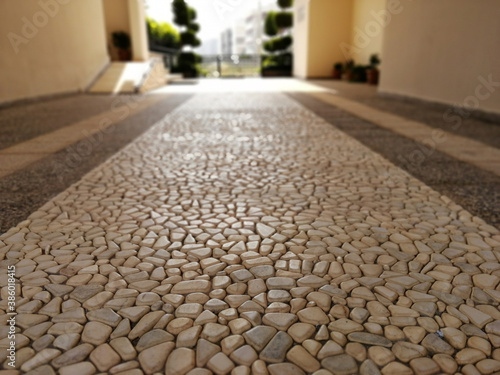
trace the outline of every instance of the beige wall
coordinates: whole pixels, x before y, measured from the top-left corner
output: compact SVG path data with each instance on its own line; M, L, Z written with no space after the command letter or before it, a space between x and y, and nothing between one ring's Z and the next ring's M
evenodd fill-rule
M342 61L344 60L341 48L342 43L350 40L351 32L352 6L352 0L314 0L306 1L296 1L295 9L296 13L296 18L299 18L300 7L304 6L308 9L305 14L307 21L302 24L295 21L294 28L294 75L303 78L326 77L331 76L333 64L337 61ZM305 51L306 58L302 55ZM304 30L309 30L305 34Z
M118 52L112 43L112 33L118 31L124 31L130 35L130 25L129 16L128 1L124 0L103 0L104 13L105 19L105 26L107 42L108 47L112 60L118 60Z
M392 93L450 104L467 104L485 111L500 113L500 87L482 84L483 78L487 81L489 77L500 86L500 2L496 0L473 1L469 0L435 0L433 1L405 1L403 11L392 19L385 31L381 80L379 91L385 93Z
M357 64L368 65L371 54L377 54L381 57L382 46L384 27L386 16L385 17L386 0L355 0L353 3L353 15L352 19L350 43L352 47L352 57Z
M302 78L331 77L333 64L337 62L344 62L351 58L360 64L368 64L370 56L375 53L381 55L382 47L384 23L385 17L381 14L385 12L386 0L297 0L295 4L294 47L294 75ZM305 16L305 20L301 22L301 11Z
M147 32L146 21L146 17L143 0L128 0L129 17L131 41L132 41L132 57L134 61L145 61L149 59L149 49Z
M0 83L0 103L5 103L30 98L84 90L107 64L109 60L106 48L103 13L101 0L24 0L22 1L0 1L0 13L2 17L0 24ZM52 6L43 8L40 4L49 4Z
M351 30L352 8L352 0L311 0L309 44L310 42L308 61L308 77L331 77L334 62L343 61L343 55L340 45L345 41L350 39Z

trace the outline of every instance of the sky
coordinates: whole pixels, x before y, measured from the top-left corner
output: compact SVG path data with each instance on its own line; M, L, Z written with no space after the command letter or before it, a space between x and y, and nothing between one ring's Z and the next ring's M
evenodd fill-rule
M198 17L197 20L201 27L201 31L198 35L202 41L218 38L223 30L244 16L253 9L257 9L259 0L185 0L189 5L196 9ZM172 23L171 0L146 0L147 12L148 16L157 20ZM276 0L260 0L262 7L271 4L276 4Z

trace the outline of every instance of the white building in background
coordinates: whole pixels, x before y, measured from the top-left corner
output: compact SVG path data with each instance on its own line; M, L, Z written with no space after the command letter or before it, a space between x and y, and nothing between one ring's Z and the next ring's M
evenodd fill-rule
M277 10L276 6L272 4L262 7L261 7L259 3L259 8L254 10L250 13L244 18L245 30L245 54L262 54L262 42L265 37L264 33L264 29L265 19L268 12L272 10Z
M201 55L216 55L220 53L220 40L217 38L213 38L211 39L203 40L201 45L200 47L196 49L196 52Z
M222 32L220 38L220 48L221 54L225 55L229 55L232 54L233 42L233 33L232 28L228 28Z
M262 41L264 37L264 24L267 13L271 10L277 10L276 6L272 4L264 7L260 7L251 11L244 17L236 22L221 33L220 44L220 50L222 54L247 54L252 55L256 54L260 55L262 52Z
M221 54L227 55L238 54L244 54L246 45L245 44L246 40L245 35L245 26L240 22L235 22L233 26L228 28L221 33L220 46Z

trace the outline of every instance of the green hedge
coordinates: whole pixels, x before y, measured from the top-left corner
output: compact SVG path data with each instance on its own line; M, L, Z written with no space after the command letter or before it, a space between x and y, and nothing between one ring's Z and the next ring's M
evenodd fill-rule
M146 18L147 25L148 37L151 44L175 49L179 47L180 40L180 36L177 30L171 25L165 22L158 22L150 18Z

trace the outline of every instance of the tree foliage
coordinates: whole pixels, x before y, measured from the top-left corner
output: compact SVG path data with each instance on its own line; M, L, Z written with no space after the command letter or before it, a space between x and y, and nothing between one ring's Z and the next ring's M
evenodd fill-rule
M172 3L172 8L174 16L174 23L185 29L180 35L180 42L181 46L189 46L196 47L201 44L200 40L196 37L196 33L200 30L200 25L195 22L197 15L196 10L188 6L185 0L174 0Z
M201 43L196 34L200 29L200 25L195 22L197 15L196 10L188 6L185 0L173 0L172 5L172 9L174 16L174 23L181 27L180 40L180 44L181 48L185 46L198 47ZM178 57L178 65L176 69L184 74L184 76L195 76L197 71L197 65L199 62L199 56L198 56L192 52L182 52Z
M279 12L275 14L275 23L278 29L283 29L292 27L293 23L293 13L291 12Z
M293 0L278 0L278 4L280 8L289 8L293 6Z
M278 28L276 23L275 12L271 11L267 13L265 20L264 31L267 36L271 37L276 36L278 32Z
M293 6L293 0L277 0L277 4L281 9L281 11L275 12L269 12L266 16L264 27L265 34L271 38L263 43L263 49L270 54L264 57L262 68L263 72L268 69L280 69L291 72L293 58L290 49L293 41L290 28L293 26L293 12L285 10Z
M199 31L200 30L200 26L199 24L195 22L191 22L188 26L188 30L195 33Z
M265 50L271 53L277 52L281 51L286 50L291 46L292 42L292 37L287 35L282 37L276 38L271 39L265 42L263 46Z
M180 41L180 36L178 31L171 25L165 22L158 22L151 18L147 18L147 23L148 37L151 45L156 45L169 48L178 48Z
M287 68L291 69L293 60L293 55L287 52L282 54L276 55L269 55L264 58L263 63L263 67L266 68Z
M186 4L184 0L174 0L172 3L172 9L174 16L174 23L180 26L186 26L189 24L190 20L189 8L187 4Z
M189 21L190 23L197 19L197 13L195 9L190 7L188 7L188 11Z
M194 32L188 30L183 32L180 35L181 45L185 46L186 45L193 46L191 47L196 47L200 45L201 43L199 39L196 36Z

